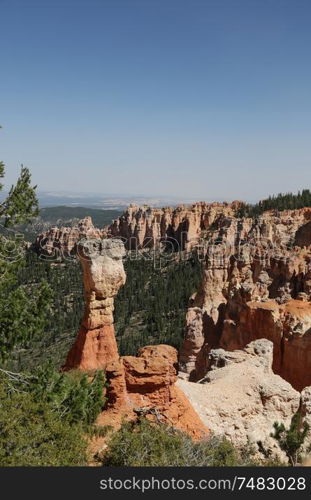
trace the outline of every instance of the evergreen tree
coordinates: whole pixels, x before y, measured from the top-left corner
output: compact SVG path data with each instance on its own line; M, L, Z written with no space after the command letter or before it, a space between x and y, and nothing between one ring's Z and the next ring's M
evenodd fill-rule
M0 221L2 225L0 239L0 361L6 361L9 355L16 345L27 347L32 338L42 334L47 318L51 293L47 283L43 282L34 286L23 287L18 285L18 272L25 263L25 247L22 240L16 237L14 231L6 229L18 223L29 221L38 212L38 203L35 191L36 187L31 186L31 176L29 170L22 166L21 173L16 184L12 186L7 197L0 205ZM5 170L3 162L0 162L0 178L4 177ZM0 184L0 191L4 185Z
M179 348L183 339L186 311L190 296L197 290L202 278L202 267L197 255L193 252L187 259L179 261L166 261L160 269L155 268L153 262L143 258L139 260L126 260L125 265L127 277L125 286L121 288L115 300L115 308L116 332L120 353L124 355L136 355L138 349L144 345L164 343Z
M265 211L270 210L274 210L275 212L282 211L290 209L297 209L311 206L311 191L308 189L304 189L296 194L290 193L280 193L277 195L270 196L266 199L260 201L255 205L243 203L237 211L237 217L257 217Z
M292 418L290 426L287 430L283 423L274 422L274 433L271 434L271 436L278 441L280 447L286 454L288 458L291 465L294 466L300 461L301 457L301 448L309 432L309 426L307 422L301 423L301 416L298 411Z
M51 411L58 414L60 418L65 420L72 424L79 423L87 429L90 424L93 424L98 414L102 411L106 401L104 397L104 388L106 384L105 379L104 372L99 370L91 374L78 371L62 372L55 370L51 363L46 363L35 369L33 373L16 373L6 370L0 369L0 385L7 394L18 392L26 392L31 394L31 396L36 402L47 403Z
M72 466L87 465L87 442L83 433L83 429L80 423L72 424L51 409L48 403L35 400L31 393L18 391L8 394L0 383L0 466Z
M20 175L15 185L12 186L7 197L0 206L0 219L3 223L5 227L11 227L17 224L30 222L32 218L39 214L38 205L38 201L35 192L36 186L32 187L31 184L31 175L28 169L22 165ZM0 177L3 178L4 174L4 164L1 162L0 173Z

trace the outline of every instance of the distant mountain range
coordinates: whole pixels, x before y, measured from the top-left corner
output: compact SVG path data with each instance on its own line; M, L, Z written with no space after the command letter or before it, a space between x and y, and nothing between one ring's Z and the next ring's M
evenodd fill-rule
M87 193L63 191L37 191L37 195L39 202L40 208L49 207L65 206L70 207L82 207L109 210L123 210L131 204L142 205L147 205L151 207L163 207L168 206L173 207L180 204L192 204L199 201L212 202L222 202L226 200L216 197L192 198L169 196L148 196L141 194L128 195L117 193ZM0 193L0 203L8 194L5 190Z
M138 194L136 195L124 195L116 193L111 194L85 193L55 192L45 192L39 191L38 196L40 207L61 206L59 205L74 207L79 206L109 210L122 210L132 203L139 205L143 205L146 204L153 207L160 207L168 205L173 206L182 203L193 203L196 199L188 199L172 197L150 197Z

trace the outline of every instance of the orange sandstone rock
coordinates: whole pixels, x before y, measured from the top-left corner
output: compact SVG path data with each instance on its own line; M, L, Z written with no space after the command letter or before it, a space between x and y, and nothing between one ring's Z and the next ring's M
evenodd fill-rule
M85 298L85 312L76 341L68 355L64 369L68 370L74 368L85 370L105 369L108 383L106 394L108 401L107 409L98 417L98 424L119 427L123 419L135 419L140 411L150 410L165 422L186 431L196 439L208 432L186 398L175 386L177 378L177 352L173 347L165 345L149 346L140 349L138 357L130 356L119 358L113 324L113 298L125 281L125 275L122 258L125 252L123 244L120 240L88 240L77 248L82 267Z
M82 265L85 300L85 311L81 326L75 343L68 354L64 369L78 368L85 370L103 369L112 361L119 358L113 323L113 298L126 280L122 259L125 252L123 244L120 240L91 240L78 247L78 255Z
M120 237L124 238L127 248L132 250L143 248L152 248L162 243L176 250L189 250L197 244L202 232L207 229L217 220L224 215L228 216L233 215L241 203L237 201L230 203L214 203L198 202L191 205L180 205L176 207L152 208L146 205L142 206L130 205L126 211L107 228L107 236Z
M274 345L274 354L273 369L299 390L311 383L311 325L310 321L311 299L311 261L310 228L311 209L308 208L281 212L270 211L264 213L255 219L228 217L219 220L213 230L206 233L206 243L203 281L188 310L185 340L180 355L180 368L184 377L194 381L199 380L206 374L208 355L211 349L222 347L229 350L240 349L252 341L263 337L272 341Z
M195 439L200 439L208 435L208 429L202 422L181 390L176 386L177 376L177 350L167 345L146 346L139 351L138 357L130 356L123 357L118 361L111 363L107 366L107 375L109 386L107 391L108 407L98 418L98 425L112 425L117 429L124 419L128 420L135 419L138 415L145 414L149 418L156 418L160 421L188 433Z
M39 254L45 256L50 259L56 259L67 258L72 255L76 254L79 242L85 239L95 239L102 238L104 234L104 231L94 227L91 217L86 217L83 219L79 220L78 224L72 227L62 227L52 226L49 230L38 235L33 245L34 250Z

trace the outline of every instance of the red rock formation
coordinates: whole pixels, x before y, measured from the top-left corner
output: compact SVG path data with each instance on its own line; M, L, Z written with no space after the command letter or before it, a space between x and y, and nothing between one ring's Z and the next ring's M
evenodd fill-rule
M108 408L99 417L98 422L101 426L108 424L117 427L124 418L131 419L136 418L140 411L149 412L169 424L186 431L196 439L209 432L192 408L187 399L175 385L177 378L177 353L174 348L164 345L146 347L140 350L138 357L128 356L119 359L113 324L113 298L125 281L125 275L122 259L125 251L121 240L97 240L91 240L78 247L78 253L83 269L83 278L85 294L85 312L76 341L67 357L64 370L76 368L83 370L105 369L109 385L107 390Z
M196 245L203 232L207 229L221 217L226 216L234 215L241 202L225 203L214 203L198 202L190 206L181 205L174 208L170 207L162 208L151 208L147 206L139 207L135 205L130 205L126 211L108 227L107 232L108 236L120 237L124 240L126 247L132 250L142 248L152 248L162 243L169 245L174 249L189 250Z
M291 300L283 304L279 304L273 300L265 302L247 302L241 311L239 318L236 322L225 320L220 342L220 346L228 350L243 348L250 338L254 340L264 337L274 343L274 352L273 371L290 382L293 387L300 391L305 387L311 384L311 303L295 300Z
M108 408L98 417L98 425L105 425L109 424L118 427L124 418L129 419L135 419L139 415L155 418L162 422L186 432L195 439L200 439L208 434L208 429L202 422L181 390L176 386L177 376L177 350L167 345L145 346L139 352L137 357L131 356L126 356L108 365L106 373L108 378L109 386L107 394L108 398Z
M50 259L55 259L68 258L68 257L76 254L77 250L77 246L79 242L85 239L97 239L104 236L104 231L94 227L91 217L86 217L78 222L77 226L69 227L56 227L58 226L51 227L49 231L39 234L34 242L33 247L38 254L43 255Z
M177 366L177 352L173 347L166 345L157 345L155 346L148 346L140 349L137 357L131 356L124 356L122 360L125 370L125 377L127 390L131 397L131 401L138 407L164 407L171 401L171 388L176 380Z
M300 390L311 383L310 370L304 368L310 366L311 353L310 316L311 284L311 246L297 246L297 241L301 236L303 227L304 242L308 241L307 230L311 216L311 209L302 209L279 213L267 212L255 220L249 219L224 218L218 221L214 230L206 235L207 240L204 278L200 289L195 297L187 315L187 331L180 357L180 366L184 376L194 380L202 378L206 371L209 350L220 346L230 349L242 348L253 340L264 337L274 341L274 370Z
M305 246L306 247L310 246L311 244L311 221L310 221L299 228L295 236L295 244L301 247Z
M105 368L107 364L119 358L113 323L113 298L117 293L119 289L125 282L125 274L122 261L125 251L122 242L117 240L92 240L78 247L78 255L82 265L85 299L85 311L81 326L75 343L68 354L64 369L79 368L85 370L92 370Z

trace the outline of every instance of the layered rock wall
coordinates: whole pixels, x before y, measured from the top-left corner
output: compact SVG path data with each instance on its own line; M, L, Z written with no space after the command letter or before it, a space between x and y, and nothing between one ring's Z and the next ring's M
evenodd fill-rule
M274 341L274 370L300 390L311 383L310 361L311 355L310 306L311 292L311 247L306 245L309 236L311 209L302 209L277 213L268 212L254 220L250 219L223 218L206 237L203 282L188 311L185 340L180 355L180 366L183 373L192 380L198 380L204 376L207 366L207 357L210 349L220 347L231 349L242 348L252 340L264 337Z
M190 206L182 205L176 207L156 208L151 208L147 206L140 207L135 205L130 205L126 211L108 227L107 235L114 237L121 237L124 241L127 248L132 250L144 248L152 248L161 243L165 244L171 248L177 250L189 250L197 244L203 232L206 230L220 218L224 216L233 216L241 202L225 203L214 203L198 202Z
M163 244L167 247L174 250L191 250L198 242L202 234L223 217L234 215L241 202L223 203L214 203L198 202L192 205L180 205L176 207L152 208L146 205L140 206L131 204L125 212L108 226L102 229L95 228L90 217L80 220L76 227L54 227L38 236L32 246L38 254L51 258L65 258L76 254L78 242L86 238L101 238L106 236L110 238L121 238L128 250L155 248Z

